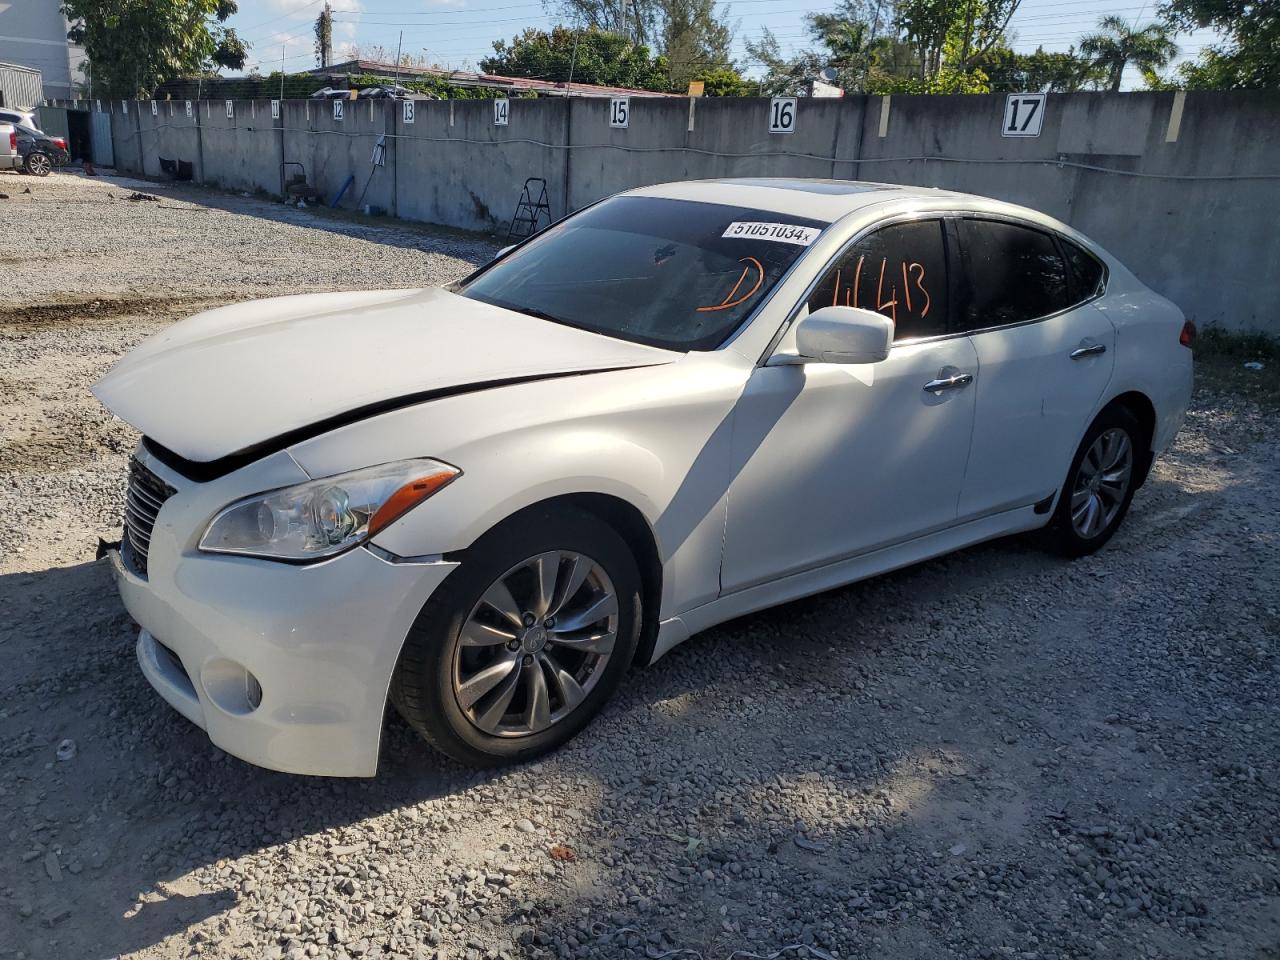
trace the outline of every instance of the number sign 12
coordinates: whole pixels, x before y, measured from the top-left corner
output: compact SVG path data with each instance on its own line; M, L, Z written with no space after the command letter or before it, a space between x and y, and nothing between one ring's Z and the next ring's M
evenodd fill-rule
M629 97L616 97L611 99L610 112L610 127L624 129L628 128L629 124Z
M1046 97L1042 92L1031 94L1010 94L1007 98L1001 132L1003 137L1037 137L1041 134Z
M494 124L497 126L507 126L509 119L509 100L504 98L494 100Z
M769 127L769 133L790 133L795 132L797 99L792 97L776 97L771 100Z
M333 119L336 121L344 121L345 105L345 101L340 99L335 99L333 102Z

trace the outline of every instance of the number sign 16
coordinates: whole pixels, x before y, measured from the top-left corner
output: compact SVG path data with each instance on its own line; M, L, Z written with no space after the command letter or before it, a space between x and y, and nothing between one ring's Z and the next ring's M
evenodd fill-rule
M1032 94L1010 94L1007 98L1001 132L1003 137L1038 137L1041 132L1046 96L1043 92Z
M610 114L610 127L624 129L629 126L629 98L625 97L617 97L611 99Z
M497 126L507 126L509 118L509 100L505 98L494 100L494 124Z
M776 97L771 100L769 127L769 133L790 133L795 132L797 99L792 97Z

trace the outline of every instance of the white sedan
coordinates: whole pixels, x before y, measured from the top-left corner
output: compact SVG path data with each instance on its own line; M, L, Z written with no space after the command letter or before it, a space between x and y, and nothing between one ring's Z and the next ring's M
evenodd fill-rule
M101 402L144 434L132 461L123 540L111 561L126 608L141 627L136 653L150 683L219 747L250 762L294 773L359 776L375 773L387 699L433 746L469 765L525 760L560 745L588 723L636 663L646 664L711 624L994 538L1045 526L1068 555L1091 553L1112 537L1155 458L1179 430L1192 387L1191 324L1103 250L1067 225L1022 207L939 190L829 181L742 179L660 185L616 196L571 215L448 288L292 296L214 309L173 326L135 349L93 387Z

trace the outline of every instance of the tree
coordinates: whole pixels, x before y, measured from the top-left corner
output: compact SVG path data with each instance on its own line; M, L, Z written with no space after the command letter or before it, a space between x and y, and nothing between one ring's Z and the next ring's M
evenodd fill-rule
M233 30L221 25L238 10L234 0L132 0L128 4L115 0L65 0L62 9L69 22L74 24L68 32L69 40L84 47L91 66L95 90L108 96L143 97L165 80L224 68L242 69L249 49Z
M669 77L674 87L685 87L688 81L707 71L733 67L730 53L734 32L726 20L717 14L714 0L660 0L663 19L661 53L668 61Z
M628 38L636 45L647 45L653 40L661 36L663 20L659 0L551 0L543 0L547 8L556 8L565 19L580 28L594 28L602 32L615 34Z
M1020 54L1002 44L988 52L979 65L983 72L987 74L992 92L1038 92L1068 93L1097 87L1106 81L1106 73L1088 59L1081 57L1073 46L1065 52L1046 51L1041 47L1031 54Z
M324 8L317 17L314 25L315 49L318 67L324 68L330 65L332 46L332 13L327 3Z
M1127 65L1132 63L1145 73L1152 73L1167 66L1178 54L1178 48L1171 38L1172 30L1167 24L1157 22L1140 29L1119 16L1107 15L1098 22L1099 30L1080 39L1080 53L1092 59L1094 65L1106 71L1108 88L1114 92L1120 89L1123 73Z
M1005 41L1008 26L1022 0L899 0L894 23L903 39L913 47L918 61L919 79L927 86L966 85L958 78L972 71L992 49Z
M1202 49L1197 62L1180 65L1178 72L1186 87L1199 89L1280 88L1280 0L1169 0L1160 9L1160 14L1181 31L1211 27L1224 37L1223 42Z
M530 28L507 43L500 40L493 43L495 55L481 61L481 70L502 75L565 82L569 81L659 91L670 90L666 58L652 56L648 47L633 44L628 38L592 27L576 30L559 26L549 31Z
M837 70L837 83L846 90L875 93L986 92L991 87L983 66L992 51L1004 45L1007 26L1022 0L897 0L896 4L872 0L842 0L832 14L811 14L805 19L816 46L787 59L781 57L775 38L766 30L757 42L748 42L748 51L766 67L765 85L774 93L799 93L827 66Z

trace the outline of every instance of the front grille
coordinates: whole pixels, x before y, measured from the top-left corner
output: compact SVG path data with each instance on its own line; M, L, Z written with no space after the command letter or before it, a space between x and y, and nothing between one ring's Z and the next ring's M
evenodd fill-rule
M158 512L166 500L177 491L136 460L131 460L124 519L125 525L124 543L125 553L137 573L145 577L148 572L148 557L152 533Z

